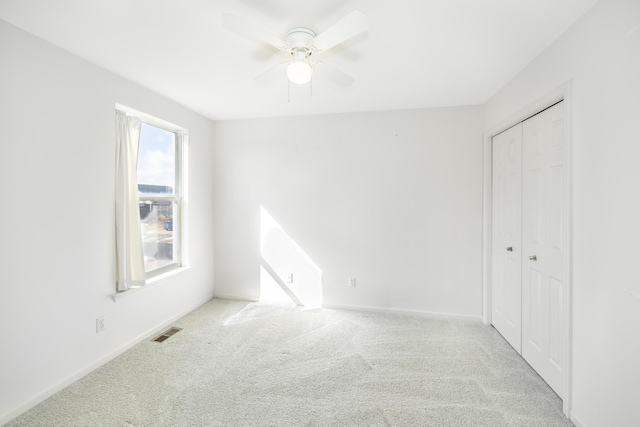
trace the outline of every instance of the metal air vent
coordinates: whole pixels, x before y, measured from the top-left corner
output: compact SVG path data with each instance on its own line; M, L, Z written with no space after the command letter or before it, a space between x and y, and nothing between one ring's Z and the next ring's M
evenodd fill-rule
M152 340L154 342L158 342L162 343L163 342L181 330L183 328L171 327L160 335Z

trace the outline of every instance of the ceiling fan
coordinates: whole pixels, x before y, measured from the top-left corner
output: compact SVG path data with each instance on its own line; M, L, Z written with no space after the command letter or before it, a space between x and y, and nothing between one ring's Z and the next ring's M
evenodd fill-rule
M320 65L324 69L323 74L339 86L347 87L355 81L352 77L315 58L319 55L338 45L343 43L364 32L368 29L368 20L365 14L358 11L352 11L325 31L318 35L307 27L296 27L289 30L284 40L274 36L253 22L237 14L230 12L222 13L222 23L224 28L250 40L266 43L288 54L288 59L280 63L256 77L258 81L285 65L289 82L302 85L310 82L315 68Z

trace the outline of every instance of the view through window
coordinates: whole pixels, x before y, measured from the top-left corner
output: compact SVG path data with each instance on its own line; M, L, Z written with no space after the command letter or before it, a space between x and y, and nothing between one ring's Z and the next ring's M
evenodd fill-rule
M182 136L180 132L160 128L143 121L140 131L137 165L137 177L143 251L145 263L145 270L147 274L160 272L180 265L180 235L182 190L180 160Z

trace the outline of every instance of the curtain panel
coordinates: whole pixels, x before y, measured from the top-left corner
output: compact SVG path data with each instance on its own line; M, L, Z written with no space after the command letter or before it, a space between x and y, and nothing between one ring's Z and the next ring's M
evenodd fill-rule
M117 273L117 292L125 291L131 287L145 285L145 271L138 197L137 172L137 161L141 122L140 118L129 116L124 112L116 110L116 201L115 205L116 215L116 251Z

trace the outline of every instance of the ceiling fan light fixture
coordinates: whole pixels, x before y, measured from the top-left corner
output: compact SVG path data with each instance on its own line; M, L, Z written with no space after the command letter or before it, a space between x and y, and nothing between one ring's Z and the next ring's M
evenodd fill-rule
M287 70L287 75L289 80L294 83L299 84L304 84L308 83L311 79L313 70L311 66L308 62L302 61L293 61L288 65Z

